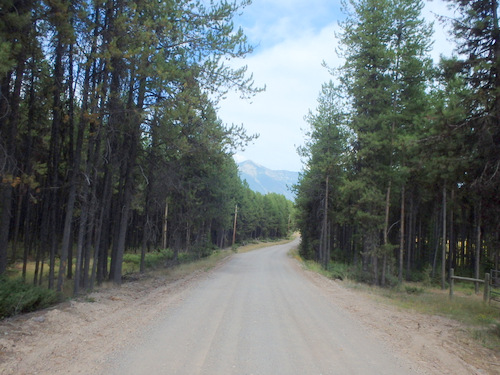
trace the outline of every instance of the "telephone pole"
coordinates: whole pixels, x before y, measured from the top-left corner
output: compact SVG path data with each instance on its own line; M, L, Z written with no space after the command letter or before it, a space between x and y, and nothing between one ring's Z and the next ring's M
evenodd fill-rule
M233 230L233 235L232 244L234 247L236 235L237 215L238 209L237 203L235 207L234 223Z

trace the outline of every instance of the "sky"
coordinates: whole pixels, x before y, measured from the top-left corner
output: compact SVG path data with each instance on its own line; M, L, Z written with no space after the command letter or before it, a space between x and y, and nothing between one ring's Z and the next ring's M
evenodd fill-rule
M231 92L219 105L219 117L225 124L243 124L248 134L259 133L259 138L235 155L235 161L251 160L270 169L279 170L302 171L302 162L296 148L303 144L308 125L304 119L310 110L314 112L322 84L333 78L322 62L331 67L339 67L342 63L335 50L337 45L335 32L341 30L337 22L345 17L341 10L340 0L253 0L234 21L236 27L242 27L251 44L255 46L254 52L242 60L234 62L235 66L246 65L253 76L256 86L261 87L265 86L266 90L247 100L241 99L237 93ZM424 15L429 21L434 22L435 40L432 56L437 62L440 54L451 55L453 46L445 32L437 21L434 14L451 15L443 0L426 1Z

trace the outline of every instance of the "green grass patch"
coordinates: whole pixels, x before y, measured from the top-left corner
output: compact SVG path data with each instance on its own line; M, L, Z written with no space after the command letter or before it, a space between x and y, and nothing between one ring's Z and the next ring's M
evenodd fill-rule
M419 295L423 293L424 293L425 289L422 287L415 286L409 285L405 285L404 288L407 294Z
M319 263L309 260L305 260L307 261L304 261L305 268L309 270L320 274L326 277L329 277L330 279L330 272L322 267Z
M293 249L290 254L301 262L304 266L307 269L320 274L331 279L345 280L352 279L355 271L351 266L341 263L330 262L327 269L326 269L318 263L314 261L310 260L305 260L301 258L298 252L298 249Z
M146 269L152 269L165 266L166 263L174 258L174 252L170 249L162 249L146 253L144 263ZM140 268L141 254L142 253L139 252L135 253L125 253L123 258L122 273L125 274L129 274L139 272Z
M61 295L54 291L45 288L24 283L22 279L9 279L5 277L0 277L0 319L19 314L33 311L45 308L55 304L61 301Z
M194 253L185 252L181 252L179 253L178 254L178 262L181 264L189 263L199 259L198 255Z

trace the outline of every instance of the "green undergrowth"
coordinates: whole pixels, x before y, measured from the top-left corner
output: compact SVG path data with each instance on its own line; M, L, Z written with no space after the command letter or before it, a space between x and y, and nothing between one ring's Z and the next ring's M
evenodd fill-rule
M219 250L221 249L207 248L209 249L194 249L190 252L179 252L176 262L174 252L170 249L164 249L152 251L145 254L145 274L140 275L141 252L127 252L124 256L122 270L124 282L138 280L143 278L160 274L171 280L177 280L195 272L210 270L233 253L230 249ZM21 277L22 264L18 263L10 266L6 276L0 277L0 319L49 307L66 299L72 295L73 280L67 280L64 285L66 290L62 293L47 289L47 281L45 275L41 286L35 286L29 281L24 282ZM236 252L245 252L264 247L288 242L289 240L281 241L252 241L243 245L239 244L236 248ZM27 269L26 280L33 280L34 262L29 262ZM105 283L105 287L109 287L113 283ZM56 261L56 270L58 266Z
M145 254L144 264L146 269L153 269L165 265L168 261L172 261L174 258L174 252L170 249L160 249ZM124 275L135 273L140 271L141 254L139 252L135 253L125 253L123 257L122 271Z
M306 269L315 272L332 279L342 280L342 285L365 294L381 303L391 304L403 309L409 310L424 314L441 316L455 320L461 323L472 338L479 341L486 347L500 352L500 303L493 301L489 304L483 302L483 290L476 296L473 283L455 282L454 299L449 299L449 290L443 290L428 281L396 283L384 288L370 285L366 283L360 282L356 279L356 269L342 264L331 264L327 271L314 261L304 260L295 251L290 254L300 261Z
M11 279L4 277L0 277L0 319L45 308L55 304L62 300L62 296L57 292L38 286L34 286L31 284L27 284L21 279Z

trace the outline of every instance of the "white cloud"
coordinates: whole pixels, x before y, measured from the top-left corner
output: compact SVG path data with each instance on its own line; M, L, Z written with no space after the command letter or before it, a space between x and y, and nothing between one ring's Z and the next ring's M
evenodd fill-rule
M321 85L332 78L326 69L321 66L322 61L326 61L330 67L340 66L340 61L335 52L336 42L334 33L338 29L337 20L344 16L338 13L339 2L328 0L312 0L308 2L296 0L254 0L252 5L246 9L240 20L245 32L253 43L261 43L254 54L250 56L243 62L254 75L257 86L267 86L266 92L259 94L250 101L241 100L237 94L230 94L226 100L220 103L219 117L226 123L244 124L249 134L259 133L260 137L243 152L238 153L238 161L249 159L271 169L301 170L302 165L295 148L303 143L304 130L308 126L303 119L309 110L314 110ZM450 56L453 46L440 22L435 21L436 39L432 56L437 63L440 54ZM452 15L442 0L426 1L424 15L430 22L435 20L434 14Z
M303 143L303 130L307 125L303 119L310 109L314 110L321 85L330 79L329 73L322 65L323 59L334 66L336 60L334 30L337 27L332 24L315 34L312 30L305 31L300 38L288 39L245 60L249 70L254 73L258 85L266 85L266 91L253 98L252 102L240 100L236 94L229 96L221 105L219 115L225 123L243 123L249 133L260 133L260 137L240 155L272 169L300 170L301 162L295 148Z
M316 33L331 23L337 20L340 14L340 0L311 0L307 1L299 0L253 0L251 5L245 8L241 17L237 20L242 26L246 34L252 43L264 49L289 39L300 38L303 34L304 30L314 29Z

